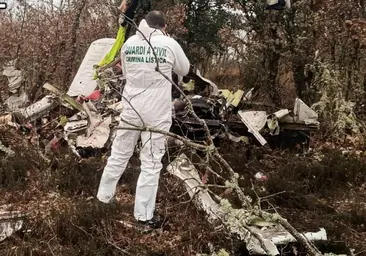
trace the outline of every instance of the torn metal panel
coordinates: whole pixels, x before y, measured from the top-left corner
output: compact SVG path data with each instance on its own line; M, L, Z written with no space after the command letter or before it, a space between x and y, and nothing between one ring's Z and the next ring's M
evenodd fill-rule
M68 119L63 129L64 129L66 136L71 133L78 133L82 131L84 131L88 128L88 124L87 115L84 114L79 112L69 118Z
M280 119L281 124L282 123L299 123L307 125L313 125L317 126L319 125L318 118L318 114L308 106L300 99L296 98L294 106L293 111L291 115L287 115Z
M89 147L96 148L103 148L110 136L111 131L110 130L110 125L112 122L112 116L108 116L102 123L96 127L90 135L89 137L85 136L78 136L76 140L76 146L85 148Z
M244 95L244 91L239 89L240 90L238 90L233 94L233 98L231 102L229 103L235 107L237 107L240 103Z
M267 142L264 138L259 132L262 128L263 129L267 121L267 115L265 111L238 111L238 115L239 115L243 123L247 126L248 130L248 132L252 133L255 137L261 144L263 147Z
M267 119L267 113L264 111L238 111L238 113L241 117L246 119L247 121L255 131L260 131L265 127Z
M86 137L90 137L93 132L95 129L97 127L102 123L103 119L103 118L98 112L94 105L89 101L88 102L84 102L82 105L85 110L87 115L88 115L88 125Z
M100 62L103 58L109 51L115 42L115 38L102 38L104 39L99 39L93 42L90 46L77 72L77 73L72 82L67 93L68 95L73 97L76 96L85 96L90 94L94 91L97 86L97 81L93 80L94 72L93 66Z
M250 101L252 99L253 93L255 88L254 87L252 88L247 92L243 98L243 101Z
M319 124L318 120L317 122L318 116L318 114L303 102L301 99L297 98L295 102L294 108L293 112L294 112L296 122L303 122L306 124Z
M6 76L8 80L8 90L13 94L4 102L7 107L7 109L13 111L23 106L29 101L27 93L21 87L24 80L23 73L21 70L16 69L14 62L16 61L12 61L8 63L7 63L5 67L3 68L2 75Z
M219 93L218 86L214 83L208 79L207 79L200 75L202 74L200 72L197 68L196 73L196 75L205 82L209 84L210 86L210 90L211 88L210 93L212 95L218 95Z
M287 109L282 109L272 114L273 115L278 119L280 119L284 117L290 113L291 112Z
M201 181L199 175L197 171L185 154L181 154L181 155L169 164L166 171L180 179L185 181L184 184L187 190L190 197L196 196L196 200L199 207L203 209L208 215L208 221L212 222L219 219L218 212L221 216L223 213L219 206L211 197L207 191L201 190L204 185Z

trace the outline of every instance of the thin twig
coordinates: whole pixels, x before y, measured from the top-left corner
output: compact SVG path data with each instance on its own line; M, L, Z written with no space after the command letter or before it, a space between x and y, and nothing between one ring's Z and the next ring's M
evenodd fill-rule
M127 255L133 255L131 254L127 251L121 248L112 242L108 240L108 244L112 245L114 247L118 250Z

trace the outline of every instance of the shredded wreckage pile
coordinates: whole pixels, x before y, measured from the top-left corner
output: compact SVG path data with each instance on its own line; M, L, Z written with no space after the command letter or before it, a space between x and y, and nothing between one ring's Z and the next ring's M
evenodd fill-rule
M105 69L98 80L93 80L93 65L107 53L114 43L114 39L104 38L92 43L67 93L62 92L52 85L47 83L43 87L50 93L39 101L23 108L28 102L28 96L21 87L23 77L21 71L15 69L12 63L4 68L3 73L9 79L9 91L14 94L5 101L7 111L0 115L0 124L31 130L31 124L38 124L44 126L51 122L48 118L53 109L60 106L72 110L73 115L58 117L57 129L61 130L47 145L45 151L57 150L57 145L61 140L65 140L74 153L81 158L89 157L109 149L119 122L119 114L122 109L120 102L124 81L121 71L115 67ZM296 98L293 110L283 109L269 113L263 110L253 110L254 103L251 99L252 90L245 94L241 89L234 92L227 90L221 90L212 82L204 78L197 71L177 80L190 99L196 114L206 122L214 139L226 137L238 143L258 143L263 146L269 144L276 146L274 138L295 140L295 144L308 145L310 133L318 129L317 114L302 101ZM294 236L277 223L253 216L244 209L233 209L226 199L219 200L206 191L197 170L186 156L183 154L171 162L167 169L170 173L183 181L191 197L195 196L196 205L207 213L209 222L216 226L218 219L230 234L235 235L245 242L250 253L257 255L279 255L277 246L299 241ZM187 111L185 101L178 96L171 102L174 114L172 132L185 136L199 143L204 137L204 132L201 126ZM22 222L17 221L16 227L4 221L0 229L0 241L21 228ZM327 234L323 228L318 232L304 234L303 239L313 241L327 240ZM0 150L8 154L12 154L12 150L2 146L0 141ZM7 216L5 212L0 215L2 219L13 219L12 215Z
M18 108L28 102L27 94L19 88L22 80L21 71L15 70L14 66L6 66L2 74L9 78L9 91L15 94L7 99L5 103L11 112L0 117L0 122L16 126L15 120L26 120L30 123L42 119L44 123L48 123L47 114L61 104L67 108L80 111L71 117L60 117L60 124L63 128L64 138L79 157L88 157L86 153L108 148L113 140L115 128L119 122L119 112L123 109L120 103L123 86L123 76L113 68L106 69L99 80L93 80L93 65L107 53L115 40L107 38L98 40L92 43L67 93L62 92L52 85L47 83L43 87L51 93L39 101L25 108ZM308 146L311 131L316 131L319 126L317 113L310 108L300 99L296 99L293 110L283 109L269 114L265 111L249 110L243 110L243 107L252 108L256 106L256 102L251 101L252 90L245 94L243 90L238 90L234 93L226 89L221 90L211 81L202 77L198 70L181 79L179 83L187 94L197 115L206 122L214 138L227 137L236 142L250 143L254 139L254 143L277 145L272 142L277 138L285 140L284 136L291 136L293 141L304 146ZM181 98L177 97L172 100L173 118L173 125L171 130L175 133L197 141L203 140L205 136L204 130L199 122L189 115L186 102Z

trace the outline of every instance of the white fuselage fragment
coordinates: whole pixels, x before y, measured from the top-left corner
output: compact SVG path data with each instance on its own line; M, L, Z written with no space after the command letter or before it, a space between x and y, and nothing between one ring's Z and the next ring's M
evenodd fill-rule
M103 38L93 42L90 46L77 72L77 73L72 82L67 93L69 96L73 97L82 96L86 96L92 93L97 86L97 80L93 80L94 70L93 66L98 64L109 51L115 42L115 38Z

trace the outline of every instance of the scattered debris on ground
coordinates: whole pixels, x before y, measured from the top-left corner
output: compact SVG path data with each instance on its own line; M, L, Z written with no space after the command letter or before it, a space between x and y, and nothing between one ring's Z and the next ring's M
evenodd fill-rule
M99 79L93 79L93 67L106 53L113 44L114 38L104 38L96 41L91 44L67 93L62 92L55 86L48 83L42 87L49 93L43 99L26 107L8 108L8 113L3 113L0 117L0 122L15 126L24 125L42 120L42 125L52 121L47 119L48 114L59 106L70 109L73 115L69 116L59 116L57 126L53 126L54 129L63 128L63 137L78 157L87 157L109 149L119 122L119 114L122 107L120 103L124 84L124 79L117 67L111 67L99 73ZM225 89L220 89L211 81L201 76L198 69L195 73L191 72L180 84L182 89L186 92L196 114L206 122L213 138L228 138L235 142L259 143L260 145L300 147L305 150L309 147L310 133L319 129L318 115L300 99L294 99L294 106L293 110L283 109L272 111L260 110L262 104L252 101L253 89L246 93L242 90L232 91ZM187 102L184 98L178 97L171 102L174 110L172 132L182 135L194 140L204 140L205 132L201 124L191 115ZM188 83L192 85L190 89L186 88Z
M45 236L47 230L59 241L52 243L58 251L73 253L75 249L70 247L81 242L77 237L81 235L87 241L85 247L81 245L83 252L89 255L96 246L103 248L97 253L108 254L114 250L132 255L138 253L133 247L136 243L170 255L180 255L175 247L184 240L183 236L192 236L191 231L197 229L198 240L205 238L195 249L183 243L179 248L184 255L195 253L209 253L213 255L229 255L227 250L238 255L279 255L281 250L294 251L310 251L312 255L319 255L318 249L311 242L317 244L318 248L330 242L328 232L321 224L314 231L302 230L300 234L278 212L272 213L262 209L262 201L250 209L244 206L257 196L258 185L246 183L242 188L250 197L238 191L238 184L245 180L244 165L249 165L242 158L239 165L231 168L230 154L221 154L230 165L225 167L232 171L230 176L223 178L224 183L207 183L207 179L212 179L212 175L225 175L222 171L211 171L209 166L197 168L187 154L200 155L192 149L186 154L173 152L166 165L169 176L161 181L165 187L159 194L164 206L158 208L172 216L171 224L160 234L150 234L158 241L165 241L159 245L146 244L148 237L135 234L133 239L117 232L125 229L128 222L133 222L129 214L133 200L133 185L125 185L117 198L128 206L112 206L110 210L99 205L94 198L105 157L109 150L120 121L119 114L122 109L121 102L124 80L119 67L111 67L99 73L99 79L93 79L93 66L113 45L114 39L106 38L95 41L90 47L67 93L62 92L54 85L47 83L43 86L48 95L33 104L26 105L26 95L17 96L23 100L11 98L0 116L0 126L13 127L24 136L37 158L28 158L38 162L32 170L26 170L17 177L10 173L20 167L4 171L20 153L19 146L14 147L11 138L0 138L0 153L5 156L1 168L3 172L1 182L22 184L23 199L14 199L20 212L30 212L36 209L27 209L26 196L34 205L41 200L43 207L51 202L55 204L47 210L52 219L46 228L37 214L33 214L33 220L29 222L43 227L36 227L31 234L41 233ZM207 132L198 119L194 117L193 112L207 124L211 140L215 140L220 146L221 141L230 141L238 147L249 149L257 146L262 151L279 148L295 150L303 155L309 152L311 133L319 129L318 115L300 99L294 99L294 109L278 109L253 100L253 89L246 93L242 90L231 91L218 88L214 83L203 77L197 71L183 78L179 84L187 94L187 98L177 97L172 101L173 117L172 132L198 145L205 145ZM0 238L6 239L16 234L25 224L9 215L4 220ZM268 170L260 169L250 175L263 191L270 189L267 185L276 180ZM9 83L9 91L13 93L19 91L22 73L11 66L5 68ZM237 196L229 199L239 200L241 205L237 207L225 197L232 197L237 190ZM168 192L176 186L181 194L174 198ZM131 181L136 179L137 164L131 164L130 169L135 169ZM190 223L181 223L187 215L194 216ZM184 198L182 194L191 197L185 204L176 198ZM97 235L102 240L87 249ZM27 245L20 245L25 252L34 251ZM180 185L172 185L173 175L179 180ZM180 208L190 209L188 213L177 214ZM283 192L276 189L267 198ZM69 209L56 214L62 205ZM23 233L31 243L39 243ZM228 241L237 241L235 246L228 246ZM195 228L188 230L185 225L193 226L200 222ZM91 161L98 161L98 169L92 165ZM106 221L102 214L111 214ZM15 239L8 243L20 244ZM54 183L51 190L44 189ZM38 173L33 178L31 171ZM246 248L238 249L242 243ZM36 212L44 214L45 209ZM284 210L284 216L291 215ZM59 248L65 242L66 248ZM196 202L197 210L191 203ZM45 171L40 171L41 167L46 167ZM233 172L239 166L241 170ZM28 191L30 185L34 191ZM13 196L7 192L9 199ZM184 192L182 184L187 188ZM278 165L272 169L278 170ZM42 187L37 187L41 181Z

